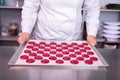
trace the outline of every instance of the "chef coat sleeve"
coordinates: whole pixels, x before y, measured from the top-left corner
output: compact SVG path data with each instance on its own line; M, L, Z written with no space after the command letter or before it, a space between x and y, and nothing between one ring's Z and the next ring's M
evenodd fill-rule
M99 15L100 11L99 0L85 0L84 6L85 8L85 16L87 27L87 34L90 35L96 36L99 26Z
M35 25L37 18L38 11L40 7L41 2L39 1L41 0L24 0L24 4L22 8L23 8L22 13L22 22L21 20L22 32L24 32L31 33L33 28Z

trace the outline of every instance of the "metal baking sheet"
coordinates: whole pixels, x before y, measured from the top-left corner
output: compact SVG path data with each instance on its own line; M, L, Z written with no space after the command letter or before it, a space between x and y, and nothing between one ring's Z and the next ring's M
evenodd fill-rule
M92 46L88 43L90 46L94 51L99 58L103 65L99 66L81 66L83 65L77 66L65 66L53 65L55 66L51 65L23 65L19 64L21 65L17 64L16 63L16 62L21 53L24 49L27 43L24 44L19 46L19 47L12 57L8 63L8 65L9 65L11 69L15 69L20 68L20 69L31 68L45 68L43 69L48 68L52 69L50 68L55 69L77 69L81 70L85 69L90 70L107 70L108 65L109 66L107 62L105 60L97 50L96 48ZM78 41L69 41L72 42L80 42ZM82 42L87 42L85 41L79 41Z

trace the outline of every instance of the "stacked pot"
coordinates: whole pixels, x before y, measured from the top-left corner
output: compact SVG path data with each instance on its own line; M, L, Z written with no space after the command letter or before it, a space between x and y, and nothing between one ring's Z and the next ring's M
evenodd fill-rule
M108 41L120 41L120 22L109 22L105 21L107 22L103 22L102 36L104 38Z

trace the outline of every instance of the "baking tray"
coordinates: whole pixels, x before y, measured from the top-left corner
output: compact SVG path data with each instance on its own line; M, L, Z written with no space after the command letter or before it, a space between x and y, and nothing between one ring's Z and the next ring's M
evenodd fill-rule
M105 60L97 50L96 48L92 46L88 43L93 50L99 58L102 63L102 65L96 66L82 66L84 65L76 66L65 66L53 65L55 66L51 65L26 65L16 64L16 62L21 53L24 49L27 43L20 45L17 50L12 57L8 63L8 64L11 70L12 69L24 69L28 68L26 69L30 68L34 68L49 69L70 69L85 70L107 70L108 65L109 66L107 62ZM80 42L78 41L69 41L72 42ZM86 41L79 41L82 42L88 42Z

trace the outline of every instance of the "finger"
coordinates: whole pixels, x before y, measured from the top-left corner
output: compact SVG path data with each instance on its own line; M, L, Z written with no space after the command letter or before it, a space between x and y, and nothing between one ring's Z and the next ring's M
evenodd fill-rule
M17 40L19 44L23 44L27 41L29 40L30 35L27 33L22 33L18 38Z
M94 40L90 41L90 43L93 47L94 46L97 44L96 41L97 40Z
M19 38L18 37L17 41L19 44L23 44L23 41Z
M23 36L20 36L17 41L18 41L19 44L24 44L26 40Z
M93 46L94 46L98 43L96 43L96 39L91 39L93 38L86 40Z

